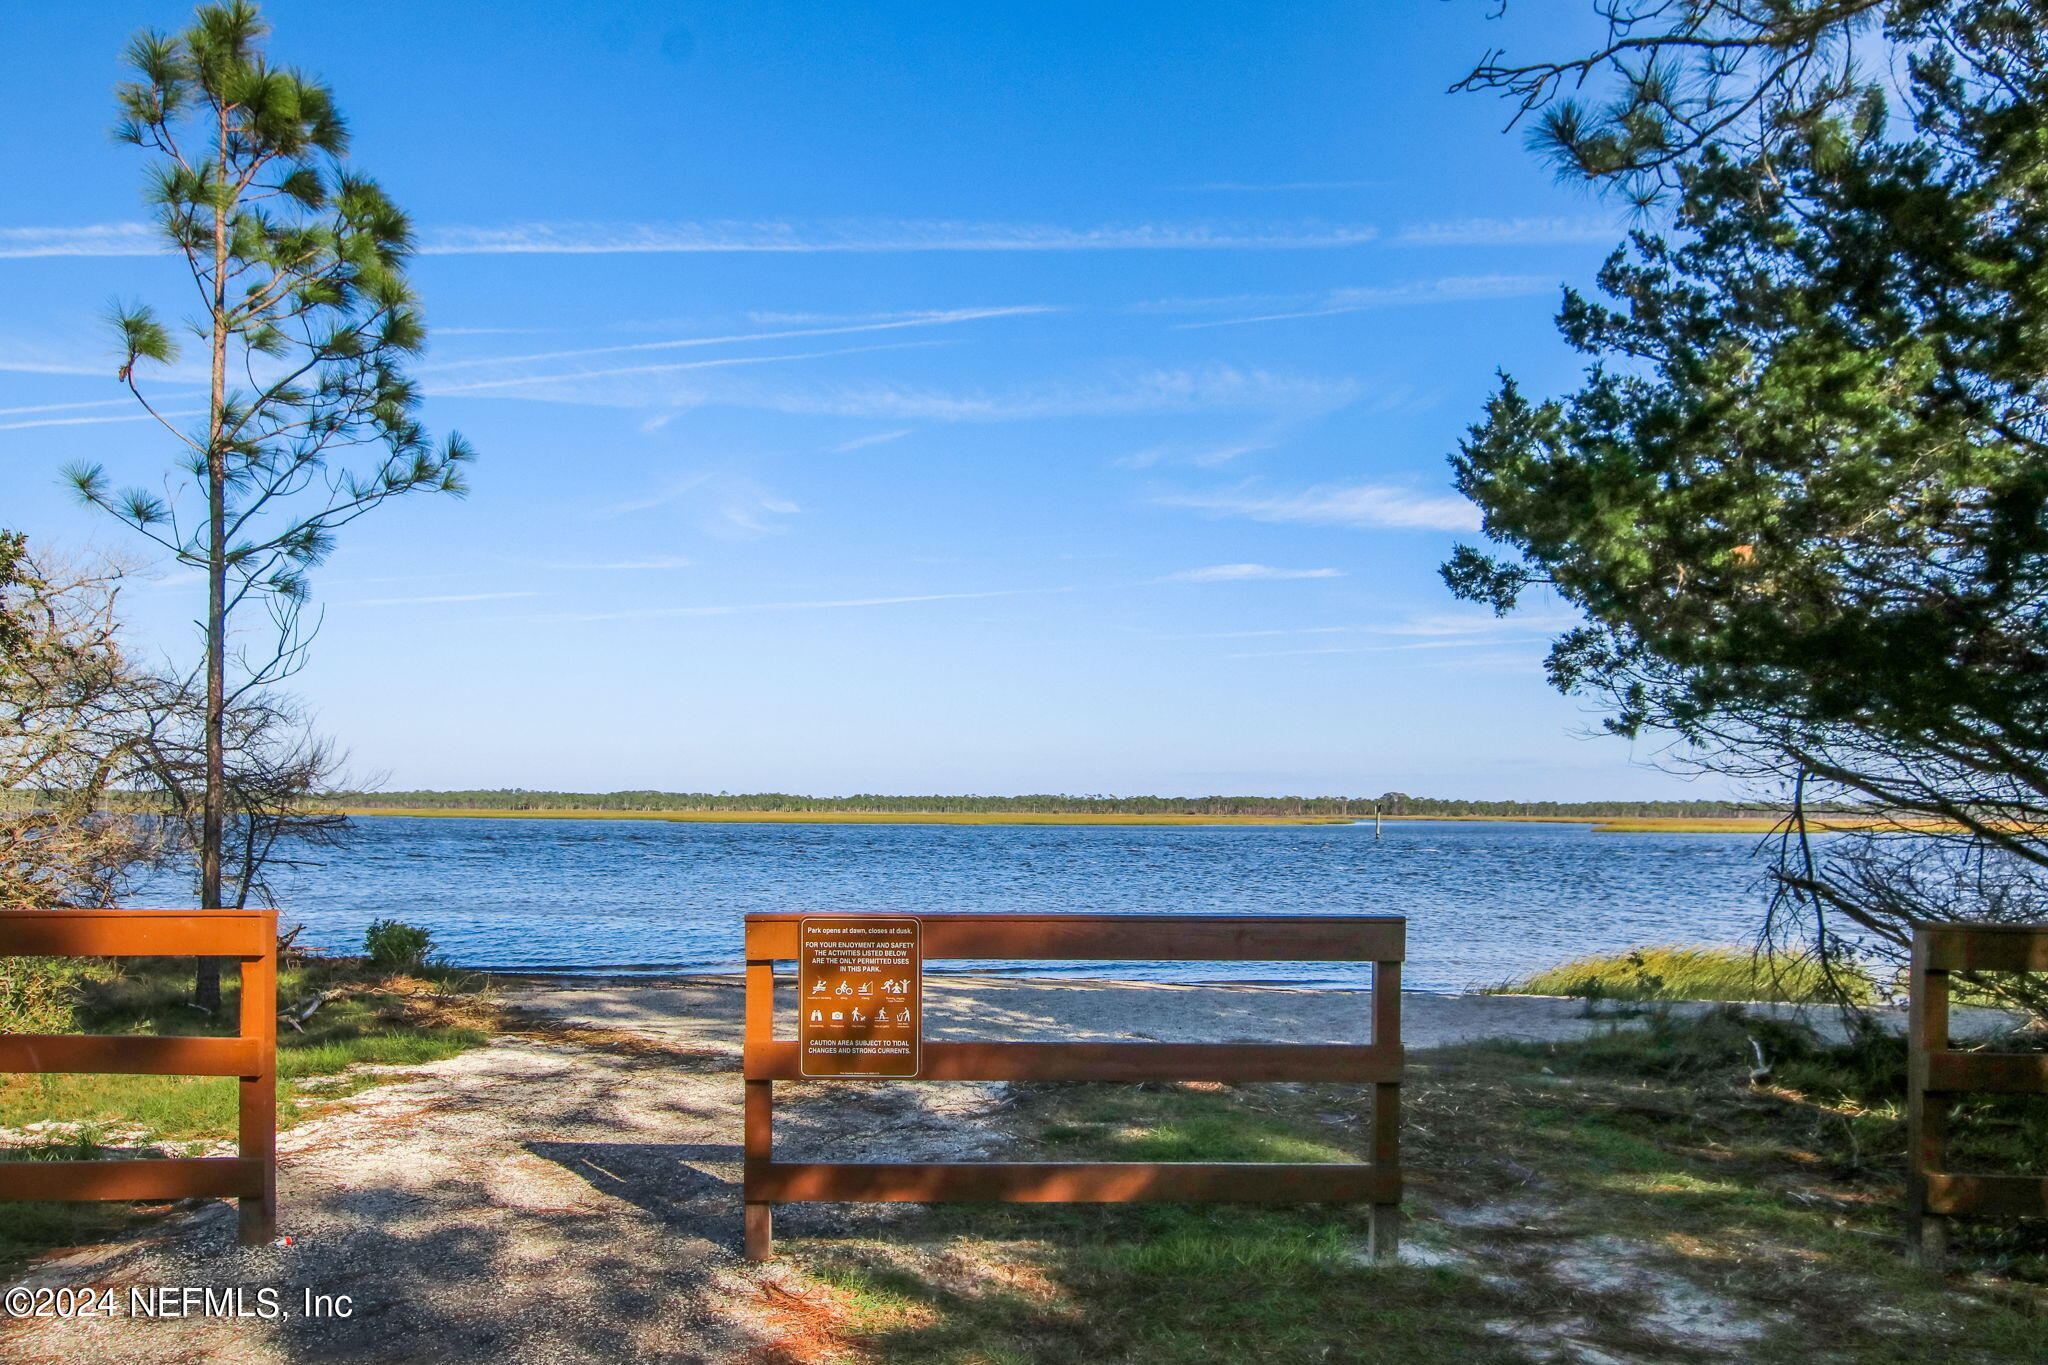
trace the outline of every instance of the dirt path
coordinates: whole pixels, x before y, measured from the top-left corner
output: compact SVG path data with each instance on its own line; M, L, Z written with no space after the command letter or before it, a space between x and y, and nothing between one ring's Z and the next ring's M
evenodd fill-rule
M281 1139L281 1198L290 1247L236 1248L233 1209L218 1202L164 1225L151 1239L44 1263L23 1283L116 1288L124 1312L129 1286L236 1287L279 1290L284 1314L274 1321L212 1317L150 1321L126 1317L8 1324L0 1358L42 1362L326 1361L721 1362L747 1359L767 1337L756 1307L765 1272L738 1259L740 1078L718 1058L634 1054L511 1036L442 1062L405 1069L405 1076L340 1103L332 1115L292 1128ZM829 1110L796 1092L777 1118L792 1154L812 1147L872 1158L881 1144L914 1160L978 1156L992 1139L973 1119L992 1099L990 1087L861 1086ZM310 1318L302 1312L302 1289L352 1296L351 1317ZM852 1225L823 1208L786 1213L791 1233Z

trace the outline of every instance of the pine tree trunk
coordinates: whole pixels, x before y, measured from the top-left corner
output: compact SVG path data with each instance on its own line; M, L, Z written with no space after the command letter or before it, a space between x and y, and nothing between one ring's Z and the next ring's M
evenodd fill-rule
M226 476L224 443L227 336L226 266L228 235L226 203L216 202L214 209L214 268L211 304L211 373L207 455L208 527L208 602L205 628L206 690L204 721L204 786L200 846L200 908L222 907L222 860L225 818L225 760L224 747L226 599ZM195 1003L204 1010L218 1011L221 1004L221 960L201 958L195 984ZM226 185L229 159L228 112L221 109L216 179Z

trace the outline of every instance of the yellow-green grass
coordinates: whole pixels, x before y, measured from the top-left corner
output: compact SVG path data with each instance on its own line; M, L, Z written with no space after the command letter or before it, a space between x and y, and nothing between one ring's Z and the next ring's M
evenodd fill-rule
M644 820L689 823L1011 825L1192 826L1197 825L1311 825L1356 823L1362 816L1218 816L962 812L774 812L447 808L333 807L334 812L354 817L419 817L608 820Z
M1868 1003L1876 998L1875 984L1868 972L1853 964L1839 964L1832 979L1810 958L1781 955L1759 955L1745 948L1702 946L1648 946L1626 953L1580 957L1491 988L1488 993L1562 996L1617 1001L1685 1000L1744 1002L1832 1003L1845 995L1851 1003Z
M312 959L279 973L279 999L288 1006L305 1003L324 990L345 992L321 1005L300 1028L279 1027L280 1123L288 1124L300 1116L301 1080L332 1076L360 1064L411 1064L437 1060L481 1043L490 1035L469 1021L457 1022L432 1005L417 1003L426 981L366 978L350 960ZM225 1138L236 1132L236 1082L230 1078L58 1074L0 1076L0 1128L48 1120L141 1127L166 1140L183 1141ZM190 962L173 959L146 959L123 964L109 979L86 983L75 1031L99 1034L157 1036L229 1033L239 1007L239 986L231 972L223 983L223 1007L212 1017L190 1007Z
M1651 817L1604 820L1595 825L1595 833L1769 833L1782 826L1783 816L1730 818ZM1859 817L1821 817L1808 818L1808 829L1819 832L1882 830L1906 828L1931 831L1953 828L1930 822L1917 822L1906 825Z

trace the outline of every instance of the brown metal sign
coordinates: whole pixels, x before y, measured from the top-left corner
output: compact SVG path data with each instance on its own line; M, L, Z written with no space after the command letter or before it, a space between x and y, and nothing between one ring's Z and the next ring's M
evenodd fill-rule
M798 961L800 1075L807 1077L918 1077L921 1065L921 926L917 918L835 916L802 919L799 926Z

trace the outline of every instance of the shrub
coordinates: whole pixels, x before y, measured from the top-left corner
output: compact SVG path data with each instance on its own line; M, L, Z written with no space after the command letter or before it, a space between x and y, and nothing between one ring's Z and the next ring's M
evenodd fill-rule
M77 1029L76 1011L80 1001L80 987L87 981L107 975L106 969L98 964L58 958L28 957L0 957L0 1033L67 1033Z
M1794 1021L1749 1014L1737 1005L1721 1004L1695 1017L1681 1017L1666 1013L1649 1013L1642 1027L1601 1033L1567 1046L1569 1052L1585 1069L1690 1083L1716 1077L1734 1079L1781 1070L1791 1065L1810 1066L1822 1058L1830 1071L1864 1055L1868 1045L1829 1047L1808 1026Z
M390 972L414 971L426 965L435 948L430 930L394 920L378 919L365 932L364 951L372 966Z

